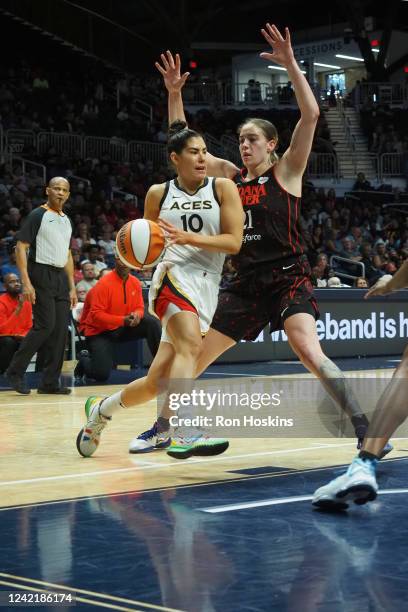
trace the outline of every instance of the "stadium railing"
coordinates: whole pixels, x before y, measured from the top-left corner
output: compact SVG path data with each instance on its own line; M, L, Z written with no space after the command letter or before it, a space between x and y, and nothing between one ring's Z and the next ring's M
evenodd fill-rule
M128 142L102 137L88 136L83 137L82 148L84 158L95 157L99 158L107 154L113 162L120 162L127 158L128 152Z
M332 153L316 153L312 152L309 158L306 172L309 177L314 178L320 178L329 177L338 179L339 177L338 163L336 155Z
M13 165L16 160L21 163L21 168L24 175L29 173L32 169L36 170L37 176L40 176L45 184L47 180L46 169L46 165L36 162L32 161L22 157L12 155Z
M362 262L358 262L351 259L335 255L331 255L329 262L331 268L332 267L338 277L349 279L353 281L360 276L365 278L365 266ZM348 266L352 266L357 267L361 269L361 274L353 275L343 271L341 268L342 263ZM340 264L340 267L339 267L335 264Z
M53 147L57 153L74 154L79 155L83 158L95 156L100 157L107 153L114 162L135 162L140 159L152 161L155 165L167 165L166 145L160 143L134 140L129 142L106 138L67 133L59 133L42 131L37 134L30 130L22 130L10 129L5 132L3 140L5 147L16 147L21 157L29 161L26 155L34 148L39 155L44 155ZM385 153L380 156L373 154L369 154L377 178L405 176L408 164L403 153ZM340 178L337 157L332 153L311 153L308 165L308 175L316 178L323 177ZM218 156L225 157L240 166L240 159L238 143L233 137L226 135L219 140L207 132L205 135L210 151ZM346 125L345 130L348 135L352 154L355 149L352 132Z
M358 108L368 102L380 104L386 104L402 106L408 102L408 87L402 83L380 82L372 82L368 83L361 83L355 87L353 94L355 107Z
M84 139L80 134L49 132L43 131L38 133L37 138L37 152L40 154L44 154L48 152L50 148L55 148L57 153L75 154L79 153L83 156L84 145L83 147Z

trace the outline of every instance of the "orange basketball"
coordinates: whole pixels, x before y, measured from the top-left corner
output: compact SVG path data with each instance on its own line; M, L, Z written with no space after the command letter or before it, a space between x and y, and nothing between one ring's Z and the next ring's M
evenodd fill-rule
M122 226L117 235L116 240L117 253L122 262L131 268L136 269L148 268L152 267L158 263L162 255L165 244L165 240L164 235L158 224L152 221L144 219L137 219L129 222Z

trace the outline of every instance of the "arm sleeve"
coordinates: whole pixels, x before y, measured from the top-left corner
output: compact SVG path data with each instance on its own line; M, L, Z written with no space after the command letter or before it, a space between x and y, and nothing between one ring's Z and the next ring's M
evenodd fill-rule
M20 230L16 233L16 240L27 243L31 245L34 243L40 227L43 216L46 211L43 207L39 207L33 210L26 218Z

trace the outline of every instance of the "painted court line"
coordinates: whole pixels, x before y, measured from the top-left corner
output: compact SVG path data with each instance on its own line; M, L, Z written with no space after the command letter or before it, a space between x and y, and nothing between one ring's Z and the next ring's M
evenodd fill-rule
M122 473L137 471L143 471L153 469L158 469L170 467L185 467L185 462L157 463L153 463L150 465L138 465L134 467L124 468L116 468L109 470L103 470L90 472L67 474L55 476L51 476L0 482L0 487L27 484L32 484L40 482L56 481L80 478L93 477L102 475ZM199 459L195 458L191 461L194 465L207 463L211 463L219 461L232 461L244 458L252 458L258 456L264 456L297 453L303 451L317 451L316 447L303 447L301 448L287 449L265 452L251 453L238 455L213 457L210 459ZM336 445L340 447L354 446L355 442ZM330 444L327 448L333 448ZM322 449L327 447L320 447Z
M44 587L57 591L66 591L73 594L79 593L84 595L91 596L99 599L96 601L87 601L91 604L121 610L134 610L134 608L127 608L115 606L111 604L109 605L100 600L107 600L107 602L114 602L128 604L150 610L156 610L162 612L183 612L177 609L165 607L158 605L124 598L86 590L60 584L48 582L0 572L0 578L4 578L4 581L0 581L2 583L10 585L11 582L17 580L23 583L29 583L16 585L25 589L36 590L32 588L37 586L37 590L44 590ZM38 588L38 586L43 588Z
M92 600L88 598L79 597L72 595L73 601L76 603L72 604L65 603L54 605L60 605L63 607L74 605L81 603L114 610L118 610L121 612L145 612L134 608L130 608L116 605L98 600ZM10 587L14 592L17 588L20 591L28 591L28 593L33 592L36 594L41 593L48 594L51 592L49 588L42 588L38 586L31 586L12 581L0 580L0 585ZM16 603L11 605L17 605Z
M215 507L203 508L199 508L200 511L213 514L229 512L244 509L256 508L268 506L281 505L312 500L313 495L305 495L303 496L297 496L250 502L239 504L233 504ZM387 489L378 492L379 495L404 494L408 493L408 489Z
M62 405L83 404L85 400L80 400L64 401L66 402L56 400L52 402L35 402L35 406L42 405ZM23 403L8 403L3 407L25 407L27 406L27 402Z

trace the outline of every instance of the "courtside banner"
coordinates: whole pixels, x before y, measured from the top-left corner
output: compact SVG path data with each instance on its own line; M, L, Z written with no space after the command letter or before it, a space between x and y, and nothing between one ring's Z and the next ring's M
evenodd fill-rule
M325 353L330 357L356 357L397 355L401 354L408 343L408 290L398 291L387 297L364 299L366 290L349 288L343 289L317 289L314 293L319 305L320 319L316 322L318 335ZM218 358L215 363L244 362L294 359L296 357L289 345L285 334L282 330L271 333L266 327L255 341L242 341ZM145 365L150 364L152 358L144 340Z
M206 379L194 380L183 379L162 381L162 391L157 401L157 414L169 418L171 428L184 437L207 434L211 437L268 438L355 438L356 434L347 413L357 416L364 413L371 422L376 411L383 410L385 418L375 419L376 427L372 437L389 436L402 421L401 410L408 415L406 400L408 396L408 379L390 379L391 372L382 378L334 378L325 381L325 388L318 379L295 377L251 377L211 380ZM395 435L401 437L408 437L408 420L404 421ZM334 398L340 398L345 407L341 408Z

